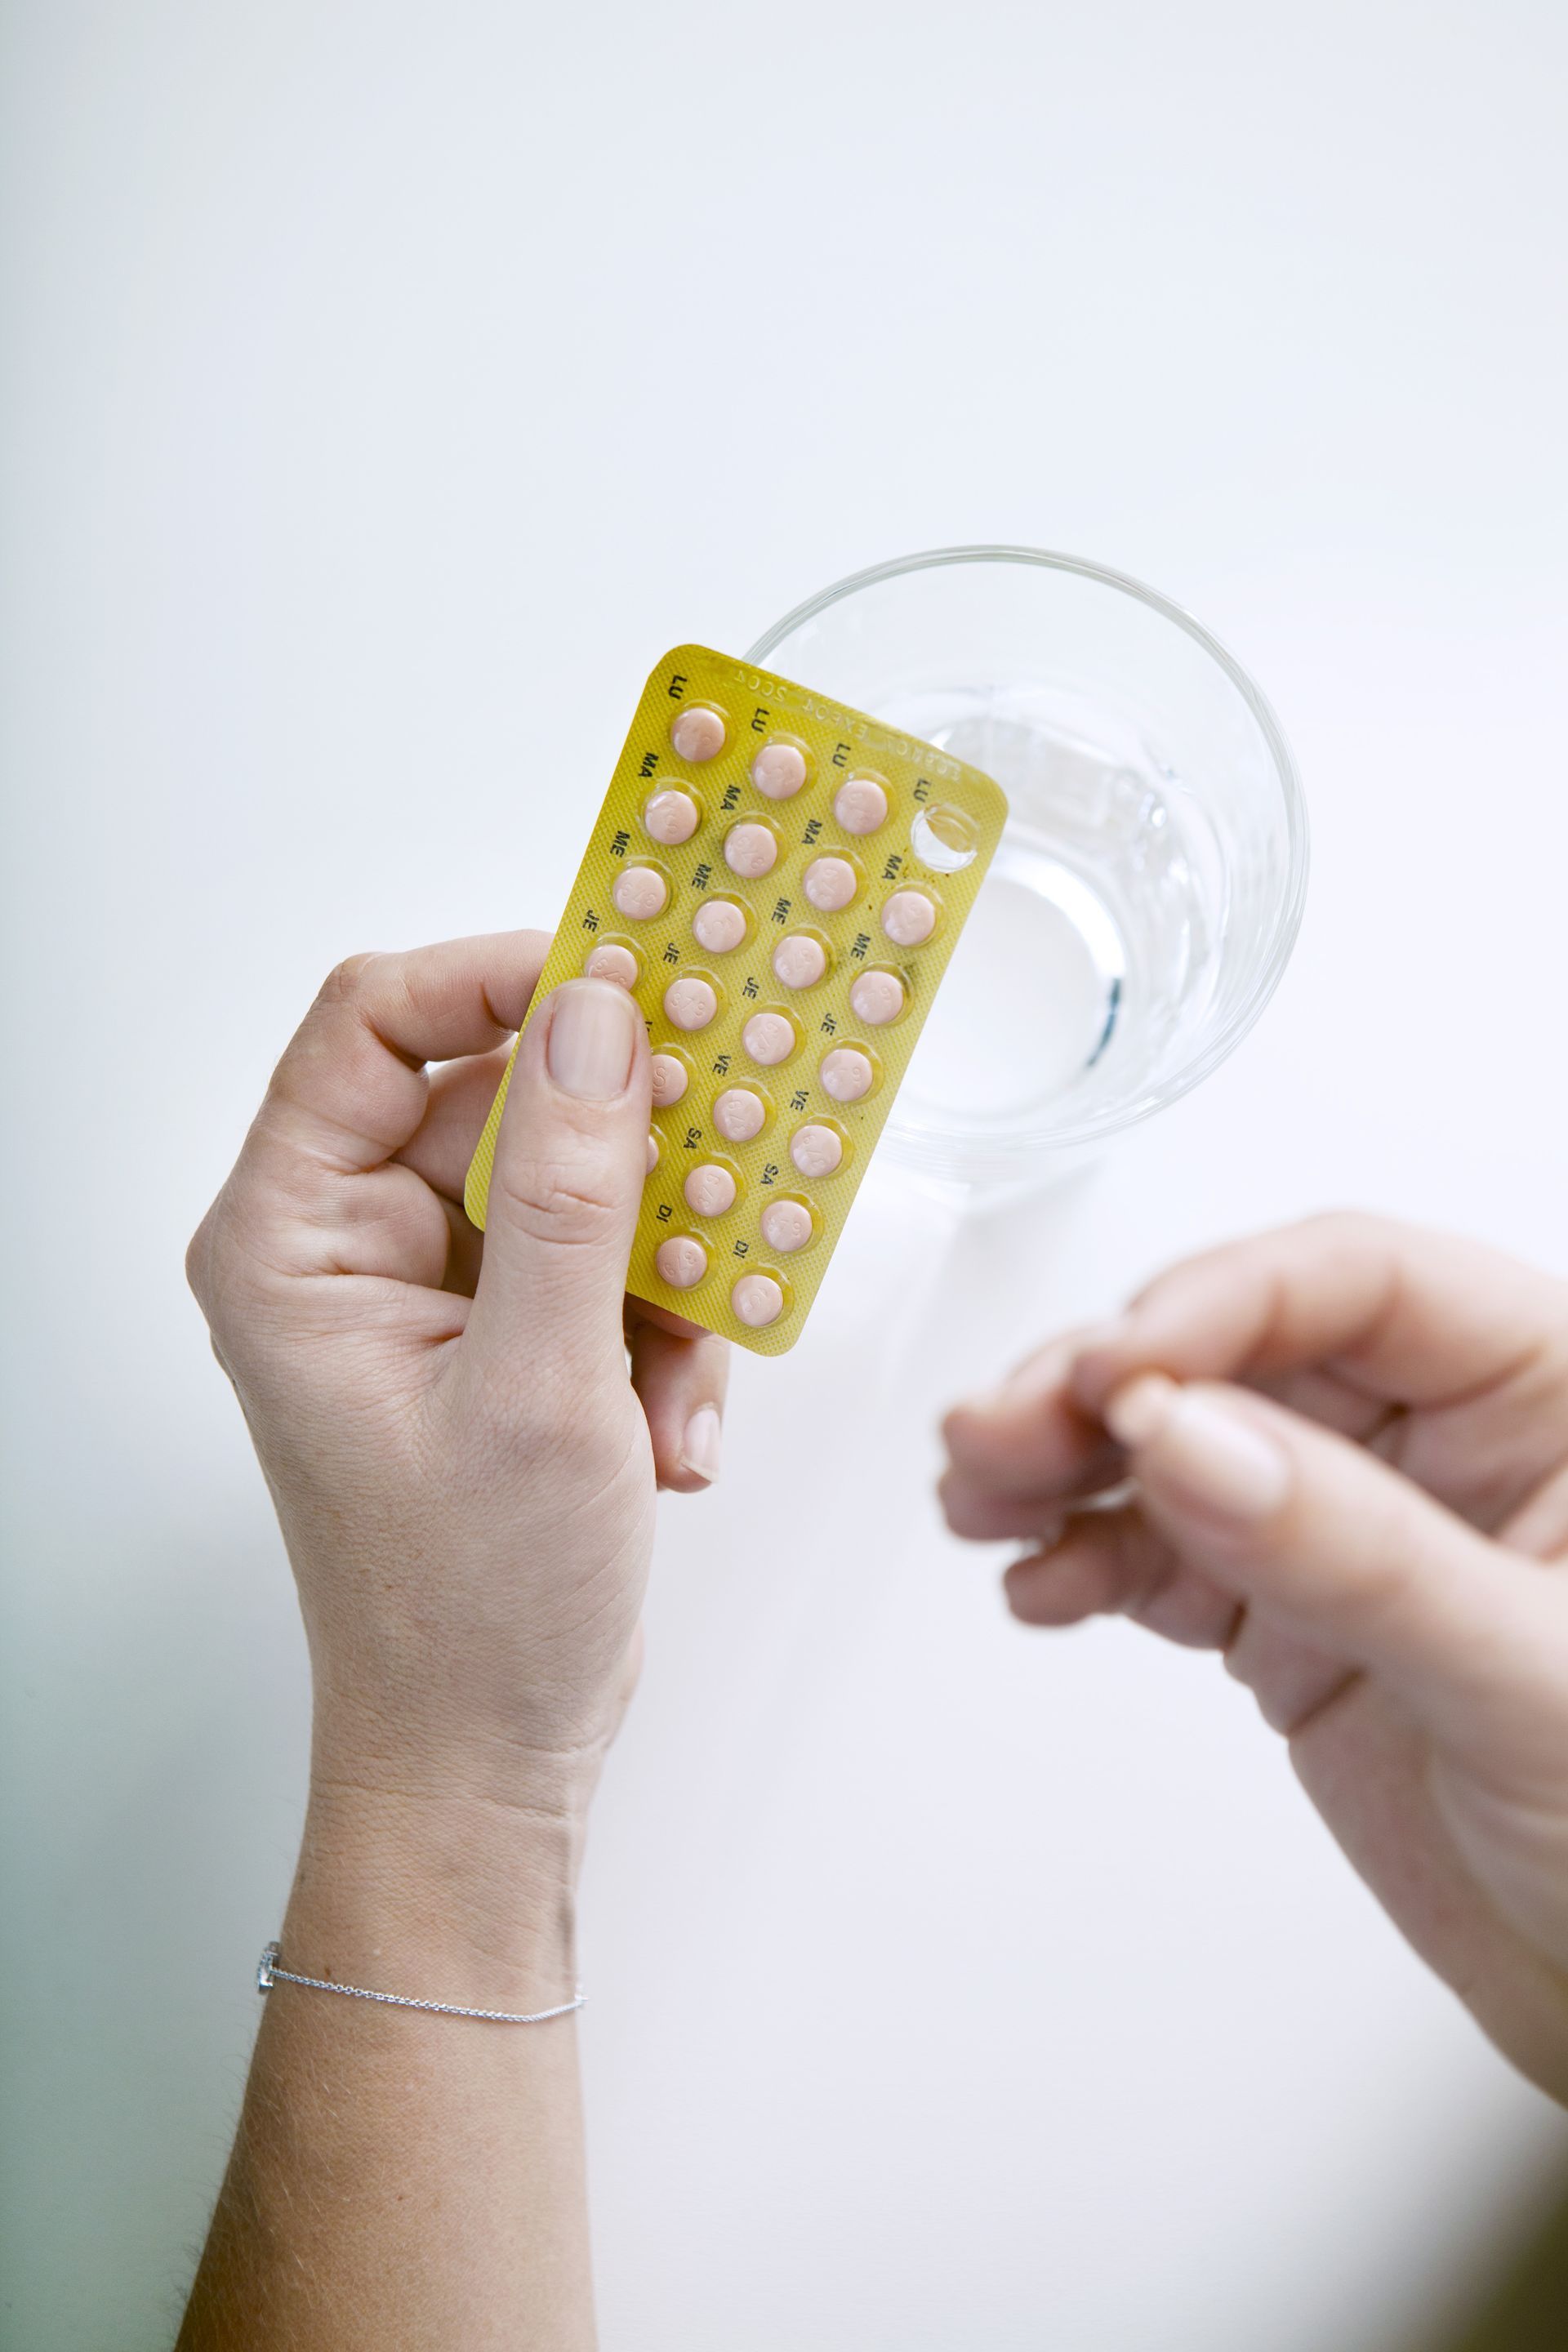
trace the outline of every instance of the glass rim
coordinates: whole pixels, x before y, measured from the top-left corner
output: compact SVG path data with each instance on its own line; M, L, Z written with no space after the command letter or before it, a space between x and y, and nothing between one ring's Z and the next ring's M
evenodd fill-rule
M761 665L794 632L839 602L902 575L957 565L1010 563L1079 576L1138 601L1184 632L1224 672L1249 710L1264 739L1280 793L1286 829L1286 883L1246 999L1185 1064L1130 1104L1063 1127L1047 1136L1018 1134L996 1140L1005 1148L1068 1150L1130 1128L1188 1092L1226 1060L1256 1023L1277 989L1300 933L1310 866L1310 832L1304 796L1294 757L1272 708L1243 666L1215 636L1182 606L1136 577L1068 553L1018 545L977 543L920 551L848 574L798 604L760 636L743 658ZM927 1130L901 1129L900 1142L914 1145ZM895 1111L889 1133L900 1124Z

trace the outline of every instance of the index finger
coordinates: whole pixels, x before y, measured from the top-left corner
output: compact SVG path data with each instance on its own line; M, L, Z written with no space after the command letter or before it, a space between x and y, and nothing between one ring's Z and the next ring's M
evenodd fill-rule
M550 945L548 934L520 930L449 941L409 951L351 957L331 974L276 1068L253 1133L253 1144L307 1166L339 1175L377 1168L409 1141L424 1115L428 1089L426 1064L489 1052L521 1024Z
M965 1526L1003 1535L1007 1510L1095 1491L1124 1474L1124 1462L1099 1417L1110 1393L1137 1372L1158 1369L1175 1378L1264 1382L1311 1368L1377 1406L1439 1407L1490 1396L1509 1407L1516 1376L1568 1381L1568 1286L1479 1244L1368 1215L1336 1213L1241 1241L1199 1255L1158 1276L1115 1324L1057 1339L993 1394L954 1408L943 1426L953 1468L944 1487L950 1511Z
M1058 1337L1015 1370L998 1389L953 1405L941 1427L952 1466L942 1484L944 1504L965 1532L1007 1534L1023 1531L1012 1525L990 1525L991 1507L997 1497L1015 1500L1090 1491L1124 1474L1121 1451L1100 1421L1071 1391L1068 1376L1088 1331L1076 1329Z
M1413 1408L1455 1404L1496 1389L1568 1342L1568 1286L1480 1244L1369 1215L1335 1213L1223 1247L1175 1267L1149 1286L1118 1323L1079 1351L1069 1374L1071 1392L1081 1406L1096 1413L1116 1386L1136 1370L1157 1368L1176 1377L1260 1381L1308 1367L1319 1368L1370 1399Z

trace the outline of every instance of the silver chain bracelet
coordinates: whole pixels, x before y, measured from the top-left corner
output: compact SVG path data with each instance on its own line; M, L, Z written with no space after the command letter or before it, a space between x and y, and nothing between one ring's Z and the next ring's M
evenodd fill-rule
M278 1966L280 1946L276 1941L267 1944L257 1969L257 1992L266 1994L277 1980L302 1987L440 2015L515 2024L538 2024L573 2012L585 2006L585 1996L579 1986L573 2000L538 2012L518 2013L461 2006L365 1989L295 1973Z

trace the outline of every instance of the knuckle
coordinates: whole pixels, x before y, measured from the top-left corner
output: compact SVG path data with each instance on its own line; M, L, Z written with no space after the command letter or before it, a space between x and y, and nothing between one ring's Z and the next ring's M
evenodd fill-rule
M346 957L335 965L325 980L319 993L319 1001L325 1004L343 1003L353 1001L362 993L364 977L368 970L381 961L382 958L376 951L364 951Z
M184 1268L188 1284L212 1335L215 1353L232 1378L232 1369L223 1351L224 1336L235 1340L273 1285L266 1259L258 1254L249 1233L243 1192L237 1194L232 1179L213 1202L186 1248Z
M1303 1219L1297 1230L1310 1240L1346 1249L1373 1244L1385 1244L1404 1230L1395 1220L1367 1211L1344 1206L1321 1210Z
M184 1272L187 1285L197 1302L205 1310L211 1289L214 1211L209 1209L188 1244L184 1258Z
M590 1377L564 1362L536 1359L521 1376L510 1378L493 1369L465 1391L462 1409L462 1448L479 1482L500 1475L504 1484L514 1475L520 1462L550 1464L554 1507L571 1510L584 1494L600 1498L616 1473L616 1416L605 1412L603 1395Z
M237 1254L229 1189L226 1185L209 1207L186 1248L184 1266L187 1284L209 1326L216 1326L226 1294L233 1288Z
M499 1190L500 1209L507 1224L532 1241L571 1246L604 1246L618 1235L623 1212L608 1171L585 1158L532 1156L510 1160L496 1169L491 1201Z
M515 1378L493 1367L464 1392L462 1418L468 1444L486 1460L513 1461L520 1447L526 1454L547 1449L553 1459L557 1445L569 1439L574 1422L572 1395L554 1364L536 1358Z

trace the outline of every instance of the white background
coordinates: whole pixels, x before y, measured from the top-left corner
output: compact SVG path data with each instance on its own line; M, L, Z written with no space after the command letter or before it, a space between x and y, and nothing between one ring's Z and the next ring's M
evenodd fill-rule
M739 1367L722 1490L665 1514L645 1686L604 1796L586 1888L589 2082L604 2336L608 2351L1387 2352L1445 2306L1564 2151L1564 2132L1405 1950L1316 1825L1276 1747L1216 1667L1112 1626L1051 1642L1003 1620L991 1562L945 1540L927 1498L939 1402L1195 1243L1349 1201L1455 1223L1565 1268L1563 1213L1564 383L1563 14L1548 0L1236 0L587 8L14 0L5 15L5 780L10 803L8 1450L9 2017L7 2345L42 2352L144 2352L168 2342L226 2148L257 2012L249 1970L282 1906L301 1794L307 1693L288 1574L239 1419L181 1286L180 1254L314 984L342 952L553 917L645 669L684 637L734 646L836 574L911 547L993 537L1070 549L1150 578L1228 640L1276 704L1305 773L1317 859L1303 941L1275 1006L1226 1069L1068 1193L931 1255L868 1200L796 1355ZM868 1308L895 1289L914 1342L896 1370L867 1338Z

